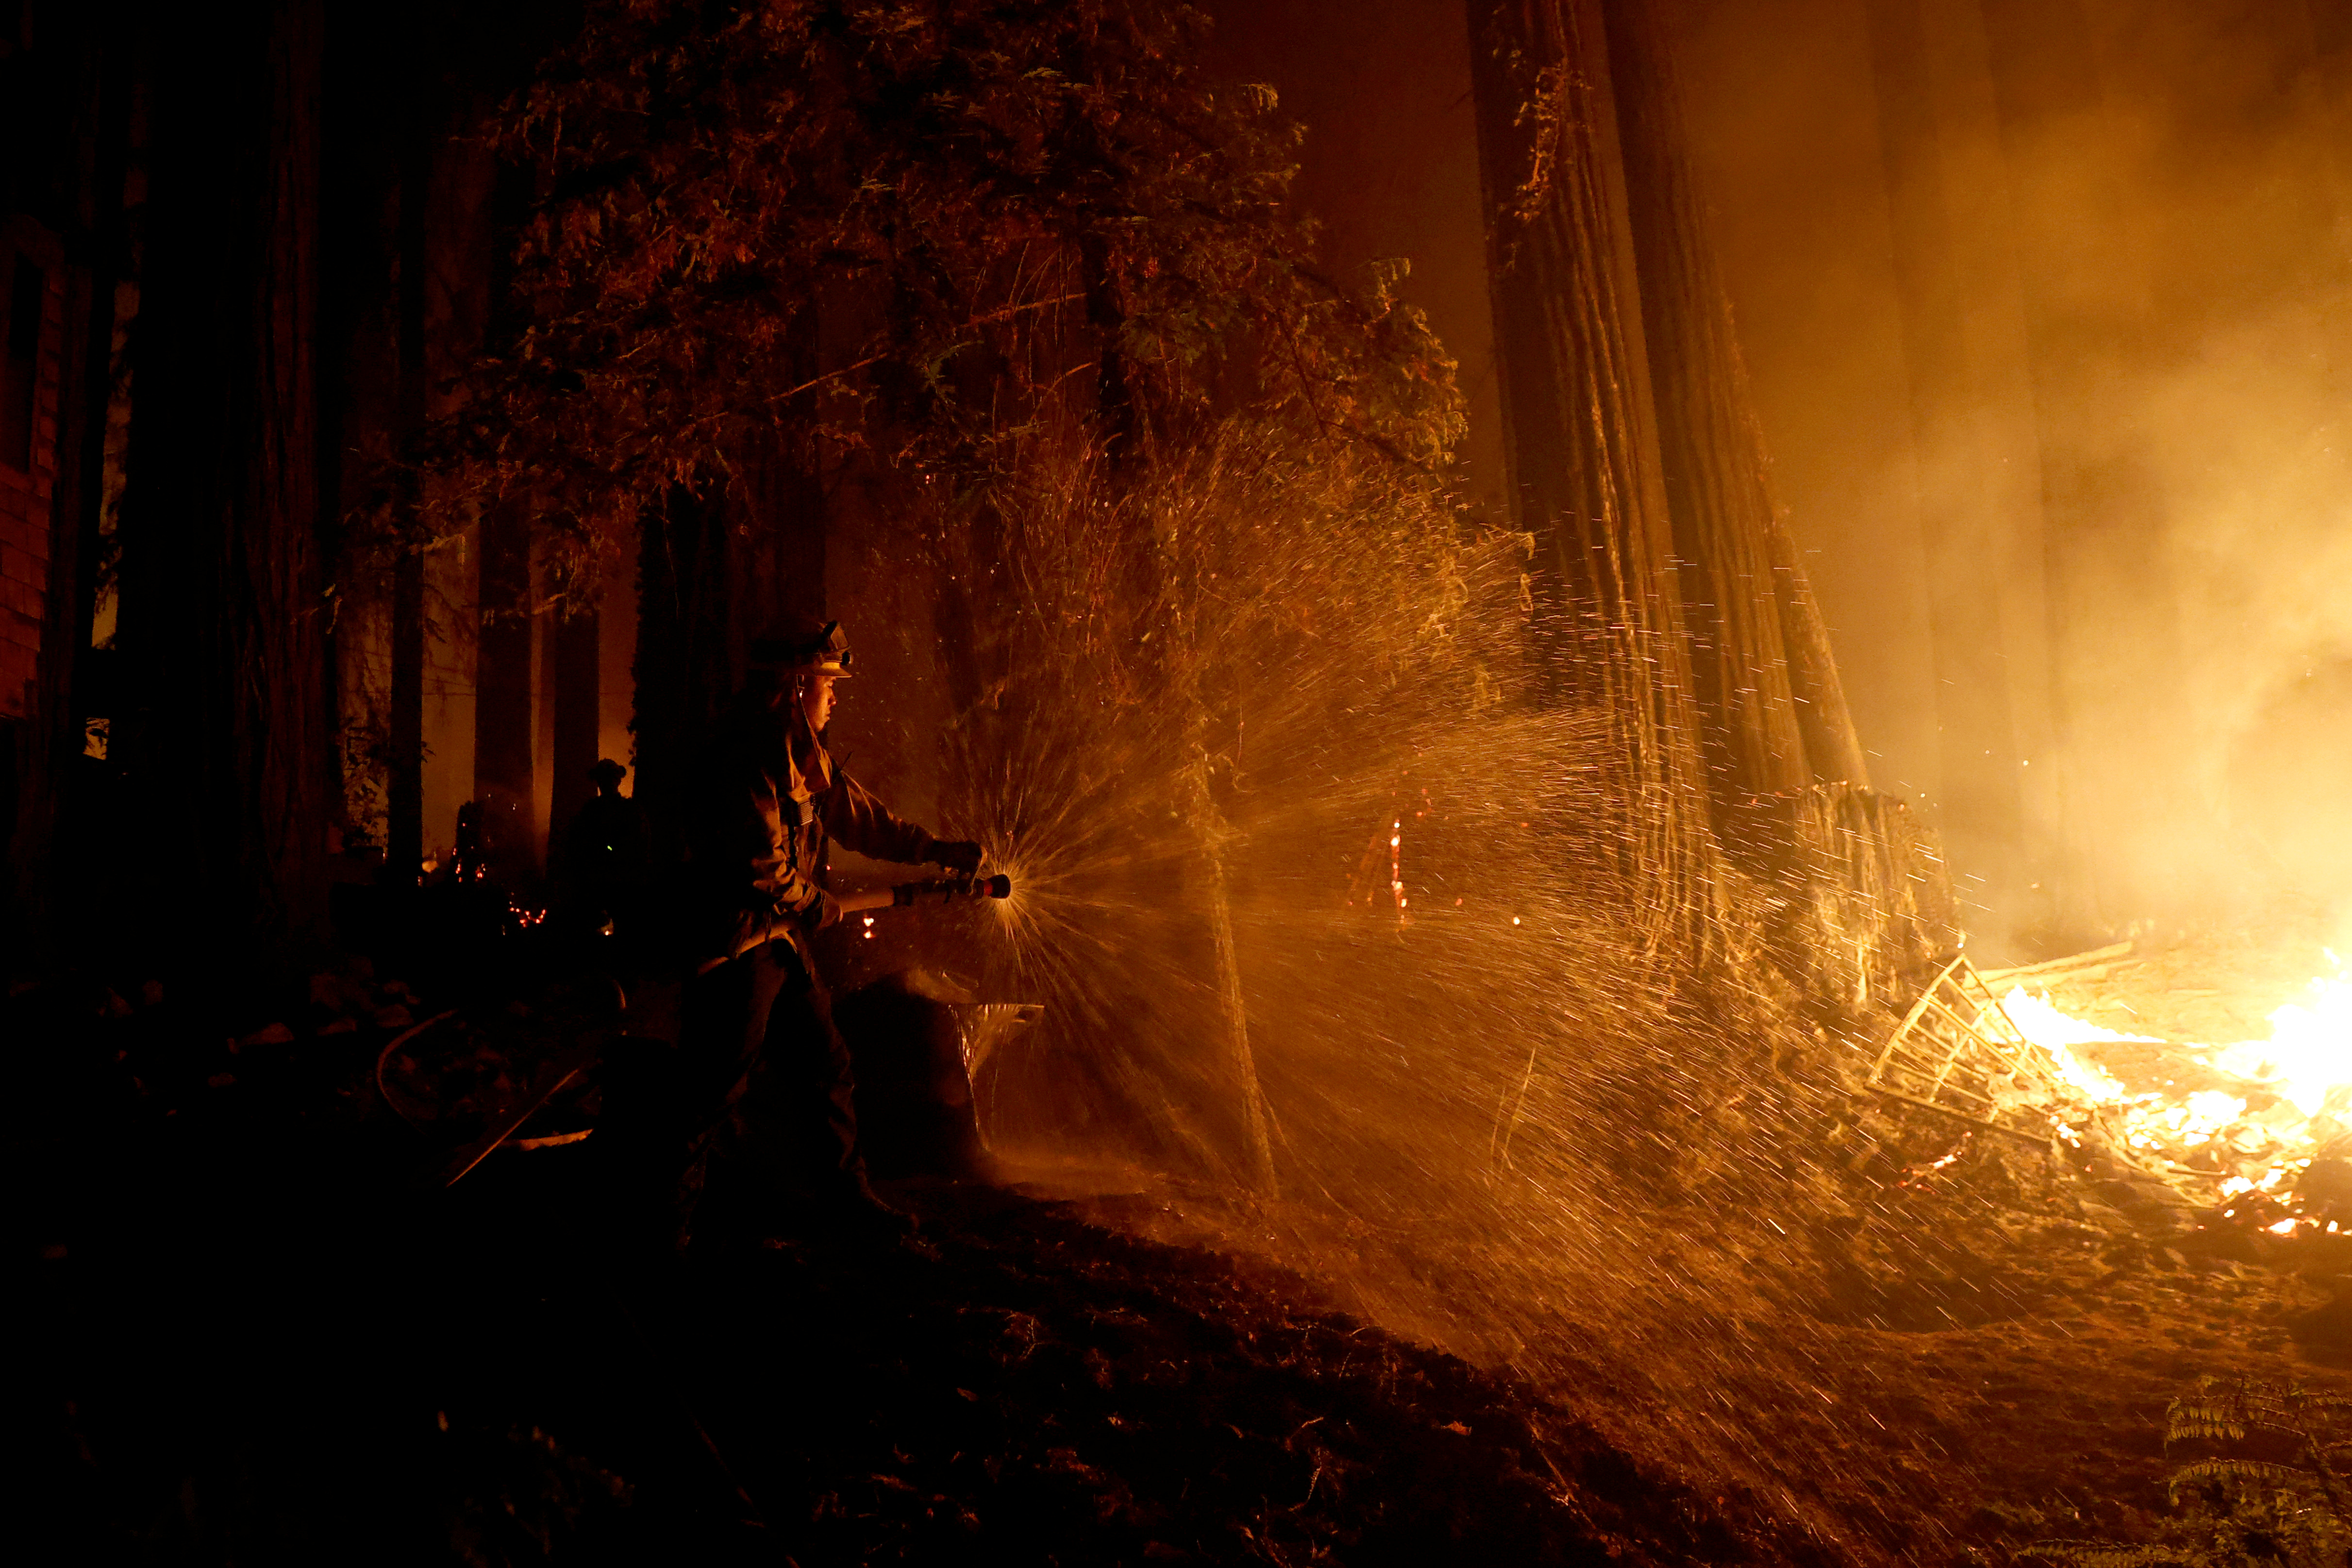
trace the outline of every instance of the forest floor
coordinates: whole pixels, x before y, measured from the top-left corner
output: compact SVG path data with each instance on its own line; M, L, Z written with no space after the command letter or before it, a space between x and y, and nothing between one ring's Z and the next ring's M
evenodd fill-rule
M7 1110L10 1288L26 1346L11 1382L20 1447L14 1534L71 1543L53 1560L98 1563L360 1562L1236 1563L2002 1563L2040 1539L2148 1540L2167 1526L2165 1405L2203 1375L2250 1376L2352 1394L2352 1240L2259 1238L2172 1214L2135 1219L2066 1179L1985 1150L1812 1221L1801 1271L1724 1250L1717 1300L1759 1342L1804 1343L1806 1377L1766 1355L1725 1390L1741 1473L1694 1468L1590 1337L1548 1347L1524 1316L1507 1334L1384 1328L1360 1289L1268 1244L1213 1193L1063 1173L1023 1186L912 1188L929 1247L877 1253L829 1247L784 1224L718 1224L674 1270L616 1262L581 1197L591 1143L497 1157L447 1194L416 1194L414 1137L370 1101L365 1068L415 999L356 984L279 1028L250 1008L54 988L13 998L5 1022L18 1061L43 1061Z

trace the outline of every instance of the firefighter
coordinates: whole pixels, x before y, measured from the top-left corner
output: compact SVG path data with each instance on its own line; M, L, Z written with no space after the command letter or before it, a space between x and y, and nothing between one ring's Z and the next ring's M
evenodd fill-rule
M935 864L966 876L977 872L982 851L975 842L945 842L897 816L834 763L824 743L839 681L851 674L852 654L839 624L801 620L752 645L752 669L726 724L698 768L687 810L689 899L695 951L681 1005L676 1085L686 1164L674 1208L680 1245L716 1141L760 1187L801 1186L833 1226L871 1239L912 1233L913 1220L873 1194L857 1148L850 1057L831 1018L828 995L811 958L810 935L840 918L837 905L824 885L826 851L834 840L879 860Z
M613 759L601 759L587 772L598 793L583 805L563 835L558 866L565 922L584 930L636 938L651 866L651 832L639 802L619 793L629 769Z

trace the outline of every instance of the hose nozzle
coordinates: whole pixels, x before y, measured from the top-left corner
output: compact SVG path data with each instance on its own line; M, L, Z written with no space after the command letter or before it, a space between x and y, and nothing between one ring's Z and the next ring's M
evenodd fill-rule
M899 908L930 900L944 903L962 899L1008 899L1012 889L1009 875L999 873L986 878L953 878L900 884L892 889L892 903Z

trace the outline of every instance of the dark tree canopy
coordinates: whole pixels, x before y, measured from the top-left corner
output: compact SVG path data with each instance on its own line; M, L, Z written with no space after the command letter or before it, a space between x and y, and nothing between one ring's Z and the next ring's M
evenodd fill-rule
M702 490L731 470L749 438L776 429L800 442L955 468L1040 416L1045 393L1073 380L1094 392L1094 445L1134 451L1198 437L1213 416L1235 412L1318 443L1365 444L1413 468L1436 471L1461 427L1450 364L1416 311L1395 305L1381 277L1358 295L1318 275L1309 230L1286 207L1295 136L1265 89L1213 82L1197 64L1202 20L1181 6L1104 1L924 5L795 1L709 5L621 0L593 7L577 41L504 107L493 130L501 155L530 171L541 193L516 246L509 333L470 379L462 408L428 433L425 516L438 533L499 501L526 500L550 524L602 538L678 489Z

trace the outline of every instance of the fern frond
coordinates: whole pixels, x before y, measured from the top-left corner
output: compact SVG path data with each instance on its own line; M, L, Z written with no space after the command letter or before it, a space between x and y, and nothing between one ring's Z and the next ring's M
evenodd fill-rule
M2203 1552L2190 1549L2093 1542L2055 1540L2034 1542L2020 1550L2016 1561L2040 1559L2067 1568L2206 1568L2210 1561Z
M2252 1378L2225 1377L2209 1374L2197 1379L2194 1394L2186 1397L2266 1405L2275 1407L2287 1407L2299 1405L2311 1396L2302 1384L2291 1383L2276 1383Z
M2230 1391L2174 1398L2167 1406L2167 1443L2187 1438L2241 1439L2252 1426L2307 1437L2309 1424L2291 1401Z
M2304 1386L2294 1382L2280 1383L2249 1377L2210 1373L2200 1376L2196 1385L2200 1392L2231 1391L2258 1397L2288 1398L2302 1394Z
M2222 1481L2239 1484L2317 1489L2320 1479L2313 1472L2297 1467L2268 1462L2232 1458L2220 1458L2189 1466L2175 1472L2168 1483L2168 1490L2176 1502L2183 1488L2203 1481Z
M2167 1408L2167 1442L2189 1438L2242 1438L2245 1434L2245 1413L2241 1400L2183 1397L2171 1400Z

